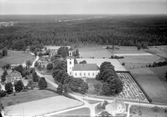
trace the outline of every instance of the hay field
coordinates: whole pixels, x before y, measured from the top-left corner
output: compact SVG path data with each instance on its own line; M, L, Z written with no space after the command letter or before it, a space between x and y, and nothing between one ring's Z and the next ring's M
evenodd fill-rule
M96 46L94 47L86 47L78 48L80 56L80 57L84 58L88 58L92 57L97 58L101 58L106 57L107 58L111 57L111 53L106 49L102 48L102 46Z
M163 61L165 60L161 58L160 57L155 55L150 55L152 56L125 56L124 59L118 59L120 63L123 63L124 61L126 69L137 68L146 67L146 65L153 64L151 63Z
M0 67L1 67L6 64L8 63L11 64L21 64L28 60L33 60L34 58L35 57L30 54L22 51L10 51L9 49L8 54L7 56L2 58L1 60L0 58Z
M148 68L143 68L139 69L134 69L130 70L130 71L133 76L137 81L143 89L152 100L155 103L163 103L167 104L167 90L163 82L159 80L159 78Z
M115 67L115 71L127 71L124 67L124 65L123 67L117 59L89 59L85 58L85 60L84 58L80 59L81 58L77 59L78 63L84 60L88 61L86 62L89 63L94 63L98 65L100 67L101 64L106 61L108 62L112 62L110 63Z
M79 106L80 106L84 103L75 100L73 99L68 98L64 96L56 96L48 98L35 101L33 101L29 102L16 105L7 107L6 110L8 117L9 115L16 116L29 116L42 115L48 113L54 112L67 109Z

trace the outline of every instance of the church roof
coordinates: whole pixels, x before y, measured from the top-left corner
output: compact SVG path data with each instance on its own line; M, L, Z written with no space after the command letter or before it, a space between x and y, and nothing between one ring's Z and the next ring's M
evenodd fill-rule
M95 71L99 70L99 66L98 68L97 64L75 64L73 68L73 71Z

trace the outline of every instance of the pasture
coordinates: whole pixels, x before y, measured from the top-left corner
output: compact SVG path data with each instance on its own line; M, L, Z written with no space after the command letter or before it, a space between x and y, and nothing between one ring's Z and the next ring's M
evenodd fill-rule
M93 46L91 47L86 47L78 48L79 50L80 57L84 58L88 58L92 57L97 58L103 58L103 57L107 58L111 57L111 53L106 49L102 48L102 46Z
M18 104L32 101L42 99L51 97L56 96L57 96L57 94L50 91L44 90L39 90L36 89L32 90L25 92L16 93L15 97L13 94L11 94L9 95L1 98L1 100L3 104L5 107L8 106L14 105Z
M62 113L61 113L57 115L56 116L57 116L62 117L69 117L69 116L73 117L71 116L76 117L89 117L90 115L90 109L88 108L80 108L82 109L78 109L70 111L69 111ZM55 115L52 116L49 117L55 117L55 116Z
M163 82L160 80L159 79L154 73L153 71L152 71L148 68L142 68L140 69L134 69L130 70L130 71L134 78L135 78L142 88L152 100L153 103L163 103L167 104L167 90Z
M16 116L29 116L42 115L48 113L55 112L71 108L77 107L83 105L83 103L73 99L68 98L64 96L54 96L52 97L47 98L34 101L24 103L11 106L9 106L5 108L6 111L6 115L11 116L9 115Z
M166 84L167 86L167 81L166 81L165 74L167 71L167 66L163 66L159 67L153 67L149 69L151 70L158 76L161 81L166 82L165 85Z
M8 50L8 55L6 56L1 59L0 60L0 67L1 67L6 64L21 64L28 60L33 60L34 58L35 57L30 54L22 51L12 51Z

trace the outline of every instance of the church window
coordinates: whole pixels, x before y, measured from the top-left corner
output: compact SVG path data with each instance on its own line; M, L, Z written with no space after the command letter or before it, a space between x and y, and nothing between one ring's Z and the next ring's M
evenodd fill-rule
M88 73L88 76L90 76L90 73Z
M77 73L75 73L75 76L77 76Z
M80 75L81 77L81 72Z
M71 65L71 60L70 63Z
M94 73L91 74L94 76Z
M84 73L84 76L86 76L86 73Z

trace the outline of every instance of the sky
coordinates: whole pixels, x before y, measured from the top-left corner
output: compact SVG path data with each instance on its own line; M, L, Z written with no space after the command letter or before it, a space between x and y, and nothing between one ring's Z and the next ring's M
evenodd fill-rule
M0 0L0 15L4 15L25 14L167 14L167 0Z

